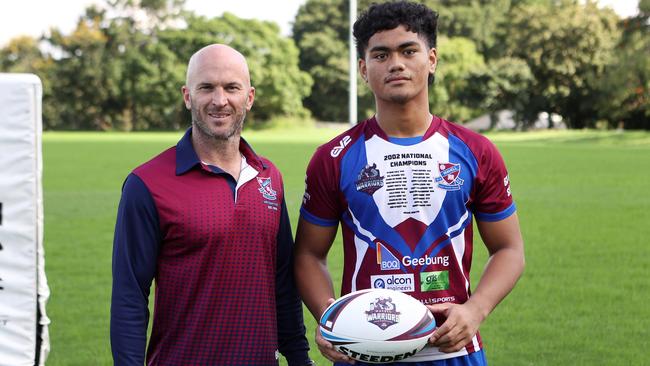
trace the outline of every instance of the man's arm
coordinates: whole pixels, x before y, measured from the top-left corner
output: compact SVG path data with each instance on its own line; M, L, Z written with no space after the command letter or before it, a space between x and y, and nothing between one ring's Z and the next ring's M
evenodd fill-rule
M288 366L310 365L311 361L308 355L309 345L305 335L305 330L303 318L302 304L295 284L293 272L294 257L293 252L293 238L288 214L285 202L283 198L281 209L281 217L277 240L276 300L277 328L278 334L279 350L287 360Z
M125 181L119 206L115 231L113 253L113 283L111 305L111 345L115 365L144 365L147 326L149 321L148 298L156 267L156 263L160 242L159 222L156 208L150 193L140 178L132 174Z
M455 352L466 346L477 332L480 325L501 300L512 290L523 271L525 265L523 240L521 234L517 215L515 213L507 218L496 222L477 221L477 227L489 253L489 259L475 291L465 304L440 304L428 306L432 312L444 314L448 319L433 333L430 341L433 345L439 347L442 352Z
M320 226L309 222L301 216L298 226L296 237L295 260L295 273L298 289L306 305L316 320L319 321L322 314L335 297L331 277L327 267L327 255L336 235L338 226ZM317 326L315 339L321 353L332 362L352 362L353 360L335 350L331 344L323 339Z

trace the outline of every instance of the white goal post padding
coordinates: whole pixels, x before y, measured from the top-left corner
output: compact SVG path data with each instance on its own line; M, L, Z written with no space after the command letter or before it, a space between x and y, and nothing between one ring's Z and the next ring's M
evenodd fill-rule
M45 309L49 293L44 267L43 234L42 153L41 147L42 119L41 103L42 97L42 85L37 75L0 73L0 366L44 365L50 349L48 327L49 321Z

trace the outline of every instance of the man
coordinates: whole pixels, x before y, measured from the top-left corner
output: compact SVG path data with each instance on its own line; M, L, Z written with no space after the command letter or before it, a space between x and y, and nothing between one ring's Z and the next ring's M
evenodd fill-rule
M523 243L505 165L497 150L486 138L431 114L428 103L428 85L432 82L437 63L436 34L437 14L422 5L408 2L391 2L371 6L354 24L359 70L375 97L376 114L319 148L307 168L306 188L296 240L296 275L298 287L305 303L317 320L334 297L333 288L325 260L341 221L344 256L342 294L366 288L388 288L406 292L427 305L434 314L439 325L430 340L430 346L408 360L425 365L484 365L485 361L478 326L514 286L524 267ZM472 256L472 219L473 215L490 256L479 284L470 296L469 274ZM317 332L316 341L322 354L330 360L339 363L352 362L349 358L337 352Z
M178 144L137 168L125 179L115 232L113 262L113 289L111 313L111 341L115 365L143 365L148 319L148 297L152 279L156 280L155 303L152 329L146 359L147 365L277 365L280 351L291 365L310 365L302 315L302 305L293 280L293 244L280 173L268 160L258 156L240 136L246 113L252 107L255 95L245 58L237 51L225 45L214 44L205 47L193 55L188 63L186 85L182 87L183 99L192 116L192 124Z

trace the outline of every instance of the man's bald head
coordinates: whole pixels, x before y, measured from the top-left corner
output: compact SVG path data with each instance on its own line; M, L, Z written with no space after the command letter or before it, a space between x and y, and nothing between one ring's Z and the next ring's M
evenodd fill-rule
M250 75L246 59L241 53L229 46L222 44L214 44L203 47L192 55L188 63L186 78L186 86L191 89L193 84L197 82L196 77L201 71L211 67L231 69L241 73L242 78L244 79L247 87L250 87Z
M251 86L249 70L246 60L242 54L229 46L221 44L212 44L197 51L189 60L186 78L186 84L181 89L186 108L192 112L192 126L197 133L193 135L193 139L233 141L239 138L246 114L253 105L255 97L255 88Z

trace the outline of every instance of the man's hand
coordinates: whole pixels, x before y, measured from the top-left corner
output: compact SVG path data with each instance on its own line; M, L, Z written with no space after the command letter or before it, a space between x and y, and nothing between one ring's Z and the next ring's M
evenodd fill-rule
M447 303L431 305L427 306L433 314L442 314L447 318L445 322L436 329L429 340L429 343L438 348L442 352L449 353L459 351L469 344L478 331L479 326L484 319L479 310L474 308L470 303L461 304Z

